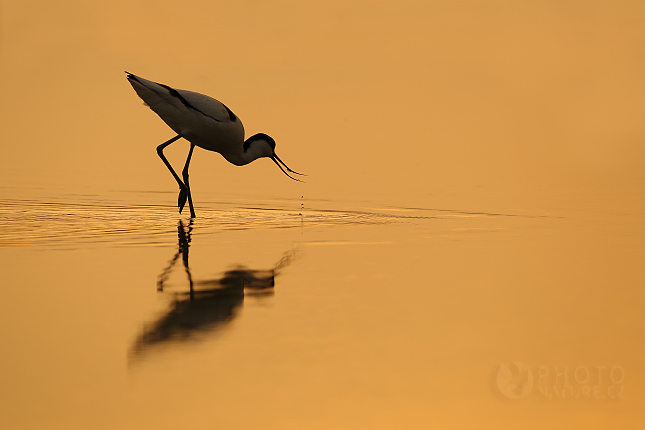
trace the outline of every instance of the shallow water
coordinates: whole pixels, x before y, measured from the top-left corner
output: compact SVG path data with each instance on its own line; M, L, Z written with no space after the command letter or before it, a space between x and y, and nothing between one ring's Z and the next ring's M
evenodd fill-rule
M438 425L444 428L488 427L505 428L638 428L642 423L643 386L642 227L616 215L482 213L449 209L363 208L323 210L293 202L203 203L194 222L177 215L171 206L118 204L132 196L119 199L65 197L55 201L19 200L3 201L1 215L5 228L0 237L3 276L2 335L4 349L2 415L5 428L180 428L216 425L237 428L425 428ZM352 206L341 202L318 202L317 206Z

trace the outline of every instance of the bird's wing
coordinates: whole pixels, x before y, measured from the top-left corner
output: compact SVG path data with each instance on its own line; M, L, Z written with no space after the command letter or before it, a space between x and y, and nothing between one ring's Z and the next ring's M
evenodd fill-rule
M173 110L183 113L190 112L194 114L207 117L217 122L234 122L238 120L234 113L220 102L208 96L195 92L183 90L177 90L169 86L144 79L135 75L128 73L128 79L139 96L156 112L164 118L164 116L173 116Z
M176 90L177 93L189 104L191 108L216 121L221 122L234 122L238 119L233 112L227 107L224 104L213 98L199 93L185 90Z
M177 110L186 110L187 108L180 98L173 94L175 90L167 86L150 81L132 74L128 74L128 80L131 84L137 93L144 101L149 106L158 113L162 112L169 108L173 108Z

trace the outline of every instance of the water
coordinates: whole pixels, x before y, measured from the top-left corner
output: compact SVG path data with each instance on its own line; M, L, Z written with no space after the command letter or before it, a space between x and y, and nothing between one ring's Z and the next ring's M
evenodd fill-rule
M524 215L443 209L367 208L342 211L298 207L298 202L268 201L238 205L202 204L194 222L175 214L173 208L162 205L124 205L108 199L71 197L57 201L15 200L1 202L4 230L0 239L3 280L3 419L7 428L172 428L216 424L236 428L329 428L390 428L394 426L463 428L477 423L505 428L503 421L538 429L563 418L581 421L593 419L592 428L638 428L643 389L641 337L643 326L640 252L643 236L640 227L562 213L558 215ZM323 206L343 206L341 202L317 203Z

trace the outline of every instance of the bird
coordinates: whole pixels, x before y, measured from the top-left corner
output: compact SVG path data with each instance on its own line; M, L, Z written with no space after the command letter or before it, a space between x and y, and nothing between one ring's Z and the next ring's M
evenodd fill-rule
M307 176L291 169L278 157L275 151L276 144L274 139L265 133L258 133L245 140L243 123L227 106L212 97L195 92L173 88L167 85L147 80L126 71L127 79L137 94L177 135L157 147L157 153L178 183L180 190L178 201L179 212L180 214L188 200L192 219L196 217L190 190L188 169L195 146L221 154L227 161L236 166L242 166L262 157L271 158L284 174L295 181L304 182L288 174ZM167 146L182 138L191 143L181 180L162 152Z

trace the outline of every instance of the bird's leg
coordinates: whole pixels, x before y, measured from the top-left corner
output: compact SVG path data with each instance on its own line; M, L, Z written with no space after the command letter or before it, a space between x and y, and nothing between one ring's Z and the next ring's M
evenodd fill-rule
M186 194L187 187L181 180L172 167L166 158L163 153L163 149L183 136L182 134L178 134L178 135L157 147L157 153L171 173L177 182L180 188L180 195L179 200L180 212L181 214L181 208L183 208L183 203L181 205L182 193ZM185 203L185 196L184 198L184 205Z
M189 175L188 171L189 165L195 145L191 143L191 146L189 152L182 174L184 182L187 192L187 196L191 213L191 218L196 218L195 214L192 199L189 183ZM183 203L180 207L180 214L185 202L185 196L183 202Z

